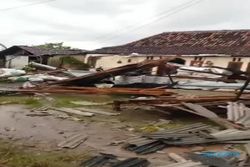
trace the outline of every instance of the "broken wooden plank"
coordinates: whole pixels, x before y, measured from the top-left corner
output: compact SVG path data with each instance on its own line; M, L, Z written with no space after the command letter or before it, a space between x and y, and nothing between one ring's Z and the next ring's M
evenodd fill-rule
M157 167L208 167L199 162L196 162L189 160L185 162L171 163L173 164L171 164L159 166Z
M57 145L58 147L63 148L68 148L73 149L77 147L89 138L85 135L81 134L77 134L75 135L71 137L70 137L64 141L63 141Z
M183 157L175 153L169 153L168 155L169 157L177 162L187 162L187 160Z
M123 88L106 88L86 87L77 87L79 88L71 87L57 87L52 86L52 87L37 88L23 89L10 89L1 89L0 91L4 91L10 93L20 93L24 94L43 93L48 93L67 94L94 94L113 95L120 95L118 94L125 95L135 95L154 96L169 96L174 94L175 93L162 89L155 90L153 89L147 89Z
M121 114L119 113L114 113L102 111L95 109L84 108L80 107L82 108L77 108L77 110L85 112L87 112L95 114L99 114L109 116L116 116Z
M206 108L202 106L197 104L187 103L181 103L188 108L189 108L194 111L192 112L191 113L207 118L216 123L222 126L223 127L231 129L234 128L242 128L242 127L237 125L230 122L225 119L221 118L216 114ZM187 110L185 110L189 112L191 111Z
M114 77L115 76L124 74L128 72L139 70L149 69L154 67L158 66L163 63L167 63L168 61L172 59L173 58L164 58L166 59L154 60L149 60L142 62L133 64L125 65L123 66L110 69L94 73L79 77L72 78L61 81L51 83L50 85L82 85L80 86L87 85L92 85L106 78Z
M173 163L165 165L159 166L157 167L207 167L204 165L200 162L195 162L191 160L187 160L183 157L175 153L169 153L168 156L172 159L178 163Z
M75 109L69 108L53 108L55 107L51 108L52 109L58 111L64 112L68 114L74 114L87 117L91 117L95 115L93 113L85 112L80 111Z

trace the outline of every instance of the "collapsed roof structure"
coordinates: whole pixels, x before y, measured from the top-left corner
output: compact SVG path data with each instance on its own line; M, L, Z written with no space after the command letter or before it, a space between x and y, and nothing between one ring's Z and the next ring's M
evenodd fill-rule
M17 55L34 56L47 56L64 55L73 55L86 54L86 50L76 49L59 49L43 48L35 46L23 46L19 45L21 46L13 46L4 50L0 52L0 56L11 55Z

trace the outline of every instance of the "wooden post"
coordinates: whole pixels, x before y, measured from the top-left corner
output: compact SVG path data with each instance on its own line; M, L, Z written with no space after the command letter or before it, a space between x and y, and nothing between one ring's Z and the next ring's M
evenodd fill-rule
M248 75L246 82L245 83L240 90L237 95L235 100L238 101L236 100L240 100L239 99L246 88L249 84L250 82L250 78Z

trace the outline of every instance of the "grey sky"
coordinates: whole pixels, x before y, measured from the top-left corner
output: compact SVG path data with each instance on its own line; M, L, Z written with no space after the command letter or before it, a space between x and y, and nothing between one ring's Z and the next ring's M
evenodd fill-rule
M1 21L0 25L0 42L8 46L15 45L31 45L42 44L46 42L65 42L65 45L69 45L73 47L85 49L90 49L121 44L129 42L145 37L167 31L200 30L225 29L250 29L250 0L195 0L191 2L195 4L187 9L181 5L189 2L191 0L57 0L47 3L19 8L14 8L20 6L24 6L31 3L43 1L44 0L2 0L0 7L0 17ZM181 8L176 9L177 5Z

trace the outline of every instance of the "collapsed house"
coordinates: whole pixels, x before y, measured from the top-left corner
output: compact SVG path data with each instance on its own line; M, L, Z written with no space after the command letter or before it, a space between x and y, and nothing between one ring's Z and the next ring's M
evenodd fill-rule
M13 46L4 50L0 51L0 67L11 68L15 68L20 69L29 64L29 62L38 62L44 64L52 65L54 66L58 66L62 63L60 60L61 57L73 57L83 62L86 55L86 51L85 50L75 49L51 49L43 48L35 46Z
M200 67L203 66L216 66L249 72L250 72L250 30L218 30L216 31L195 31L173 32L166 32L120 46L109 47L98 49L87 55L86 62L97 68L101 67L105 69L121 66L123 65L137 63L146 60L154 60L161 59L165 57L180 57L172 61L183 65Z
M80 76L72 75L68 69L61 69L37 63L30 63L31 66L40 69L47 69L41 72L47 76L43 80L36 85L13 89L4 88L0 90L1 94L26 94L30 95L43 94L75 94L114 95L126 95L126 98L112 100L113 109L117 111L123 111L125 107L132 110L141 108L144 109L158 111L169 115L178 112L185 112L191 116L196 116L195 122L197 123L171 129L162 129L157 132L146 133L130 139L123 142L123 149L132 152L142 155L155 153L169 147L189 147L199 145L232 144L245 144L250 142L250 111L249 94L243 90L250 90L249 84L250 80L248 72L242 71L242 68L235 68L241 63L238 56L243 56L247 57L248 34L228 33L228 42L226 38L224 30L224 36L217 36L215 41L214 34L206 35L209 37L206 44L206 37L202 36L203 41L198 41L197 45L203 43L207 46L207 53L212 54L218 53L228 55L223 57L237 60L227 66L216 67L218 64L210 64L209 67L193 67L196 66L204 66L200 59L187 65L183 55L176 56L178 54L167 57L160 57L155 60L151 60L147 56L146 61L139 62L127 61L130 64L120 65L114 68L102 69L95 71L89 71L85 74ZM228 166L232 167L249 165L249 148L247 148L247 154L244 158L238 157L234 157L234 161L227 161L220 157L216 157L216 161L212 161L205 156L207 152L197 152L188 154L188 160L178 158L177 163L166 165L163 167L180 166ZM43 116L52 115L56 116L58 112L66 114L65 118L76 115L83 117L91 117L97 114L112 116L118 115L120 113L111 113L98 110L79 107L54 107L50 105L32 109L28 116ZM136 157L119 160L116 156L108 154L100 154L84 161L80 166L111 166L115 167L120 166L149 166L150 161ZM59 143L56 147L63 148L68 148L72 149L77 147L89 138L85 134L76 134ZM23 71L13 71L8 69L2 77L8 77L14 75L29 79L32 84L38 81L35 76L24 76ZM199 118L207 119L215 124L212 125L196 122L201 121ZM135 52L135 48L131 48L125 49L123 53ZM189 47L193 55L195 50L190 46L196 45L192 40ZM240 35L240 41L237 40L231 41L232 37ZM157 54L161 53L159 47L154 50L149 50ZM46 75L49 74L59 75L63 77L57 78ZM140 88L141 84L151 86L148 88ZM85 101L71 101L75 104L80 104ZM225 51L230 47L232 47L231 53ZM37 59L50 62L46 58L47 54L44 59ZM184 89L193 89L185 93ZM209 45L211 38L214 45ZM146 46L141 53L147 51ZM198 89L199 93L195 93L194 89ZM222 37L223 41L216 41ZM152 73L152 69L155 69L155 73ZM220 51L220 47L225 48ZM45 77L41 75L37 78ZM31 54L26 52L22 54ZM236 152L238 156L241 153ZM223 91L219 89L227 89ZM135 56L139 54L132 54Z

